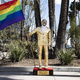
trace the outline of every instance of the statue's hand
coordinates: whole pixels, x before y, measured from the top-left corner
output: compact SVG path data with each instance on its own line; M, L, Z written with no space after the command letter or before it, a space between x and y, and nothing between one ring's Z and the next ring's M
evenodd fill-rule
M28 33L27 35L28 39L30 37Z
M48 49L51 49L51 45L47 46L50 48Z
M28 33L27 36L28 41L30 41L30 35Z
M30 45L31 44L29 40L28 41L28 45Z

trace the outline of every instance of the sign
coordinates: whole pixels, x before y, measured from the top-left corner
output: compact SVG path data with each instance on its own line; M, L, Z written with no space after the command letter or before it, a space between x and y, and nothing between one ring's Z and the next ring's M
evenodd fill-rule
M37 71L37 75L49 75L49 71Z

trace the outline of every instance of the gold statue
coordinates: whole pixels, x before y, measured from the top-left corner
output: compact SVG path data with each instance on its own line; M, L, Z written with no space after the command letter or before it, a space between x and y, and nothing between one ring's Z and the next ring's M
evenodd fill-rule
M29 36L34 35L32 34L37 33L38 39L38 51L39 65L39 69L43 68L41 67L42 65L42 60L41 62L42 58L42 48L44 48L45 58L45 67L47 70L48 66L48 48L50 48L51 44L51 30L46 26L47 22L44 18L42 21L42 27L38 27L31 32L30 32Z

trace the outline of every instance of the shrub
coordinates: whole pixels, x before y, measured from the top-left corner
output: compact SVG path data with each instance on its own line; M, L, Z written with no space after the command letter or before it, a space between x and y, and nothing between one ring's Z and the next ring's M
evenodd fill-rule
M24 46L20 45L19 41L12 41L10 45L6 46L8 47L10 52L10 56L9 57L12 62L17 62L23 59L27 50L26 50Z
M24 53L23 49L22 49L17 46L15 46L11 51L11 53L9 57L12 62L17 62L23 59L24 55Z
M38 47L37 42L33 42L32 47L34 58L37 58L37 52L36 54L35 50L38 49Z
M76 43L75 46L75 54L80 60L80 42L78 43Z
M72 62L73 58L73 51L70 49L64 52L63 50L58 51L57 56L61 63L61 64L66 65L70 64Z
M29 58L33 58L31 57L37 58L37 53L35 51L38 47L37 46L37 42L35 41L31 42L26 46L28 47L26 47L28 51L28 55L25 57Z

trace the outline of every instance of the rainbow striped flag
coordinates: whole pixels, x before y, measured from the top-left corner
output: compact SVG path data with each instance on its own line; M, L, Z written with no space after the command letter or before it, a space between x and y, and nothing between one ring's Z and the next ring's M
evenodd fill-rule
M25 19L23 14L21 5L19 0L14 0L10 1L0 5L0 30L1 30L14 23L16 23L20 21Z

